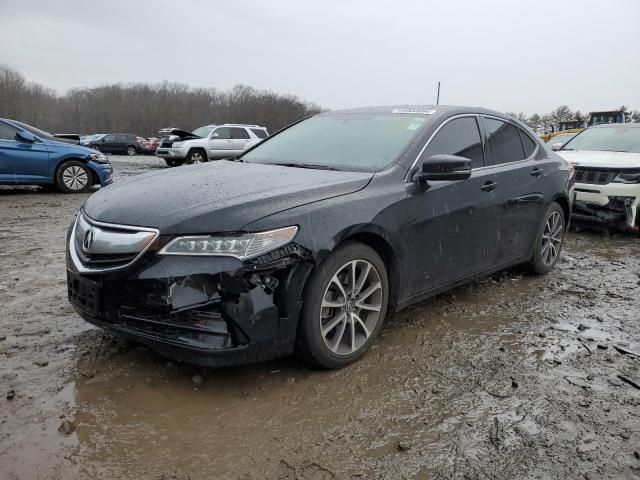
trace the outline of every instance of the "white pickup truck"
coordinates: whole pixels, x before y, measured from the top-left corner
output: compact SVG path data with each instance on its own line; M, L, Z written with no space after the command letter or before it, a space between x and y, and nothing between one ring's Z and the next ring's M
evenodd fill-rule
M164 159L168 166L173 167L184 163L191 164L226 158L239 154L269 136L267 128L256 125L236 124L224 124L222 125L209 125L201 127L191 132L175 128L167 128L160 130L162 141L155 154Z

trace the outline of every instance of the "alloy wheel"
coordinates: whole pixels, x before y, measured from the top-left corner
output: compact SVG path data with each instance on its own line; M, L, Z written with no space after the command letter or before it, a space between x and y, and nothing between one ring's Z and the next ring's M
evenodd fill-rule
M560 252L564 230L563 220L561 214L557 211L553 211L547 219L542 237L541 260L545 266L550 266L554 264Z
M127 150L127 154L130 156L134 156L136 154L136 150L135 147L128 147Z
M199 152L195 152L191 154L191 163L195 164L198 163L202 163L203 161L203 157L201 153Z
M88 181L88 175L85 169L75 165L67 167L63 172L62 179L66 187L72 190L76 191L81 190L87 185Z
M331 279L323 295L319 316L321 336L327 348L336 355L350 355L362 348L374 331L380 319L383 297L383 288L379 272L371 263L365 260L359 259L351 261L340 268Z

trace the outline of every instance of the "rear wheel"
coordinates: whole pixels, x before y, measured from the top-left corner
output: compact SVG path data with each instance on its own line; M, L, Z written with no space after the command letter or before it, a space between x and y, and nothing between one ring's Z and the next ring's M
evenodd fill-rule
M327 368L338 368L348 365L362 356L369 348L380 331L386 314L389 292L387 272L384 262L374 250L363 244L351 241L333 252L311 276L305 288L302 313L297 344L297 353L304 359L316 365Z
M204 151L200 149L196 149L190 151L187 157L186 163L191 164L195 164L202 163L207 161L206 155Z
M550 205L545 215L543 222L538 231L536 238L532 257L525 265L530 272L539 275L548 273L553 269L559 258L566 230L565 216L562 207L555 202Z
M56 184L60 190L66 193L81 193L87 191L92 184L92 173L84 163L76 160L72 160L64 163L58 169L56 177Z
M135 146L128 146L126 150L126 154L129 156L135 156L137 152L137 150Z

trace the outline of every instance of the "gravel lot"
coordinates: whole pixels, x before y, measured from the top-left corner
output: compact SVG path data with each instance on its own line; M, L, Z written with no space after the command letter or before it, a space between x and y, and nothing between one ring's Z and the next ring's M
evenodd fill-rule
M420 479L640 479L640 239L630 236L571 232L557 270L541 279L510 270L414 306L389 319L376 345L363 360L341 371L313 371L293 358L225 370L205 370L172 362L136 345L128 344L86 324L74 312L66 300L64 249L65 230L88 195L62 195L28 187L0 187L0 385L0 479L88 478L185 479L341 479L345 478ZM140 157L113 157L116 178L165 167L160 158Z

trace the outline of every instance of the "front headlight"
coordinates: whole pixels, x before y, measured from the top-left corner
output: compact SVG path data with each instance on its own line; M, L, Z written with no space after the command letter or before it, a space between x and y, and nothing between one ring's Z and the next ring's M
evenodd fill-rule
M172 148L180 148L184 146L184 142L173 142L172 144Z
M93 153L89 155L89 158L93 161L99 163L108 164L109 162L108 158L105 154L99 153Z
M640 183L640 170L635 170L631 171L621 172L613 179L613 182L619 183L632 184Z
M230 235L190 236L177 237L164 246L157 254L163 255L210 256L232 256L242 261L262 255L285 245L292 241L298 230L297 225L284 228L262 232L254 233Z

